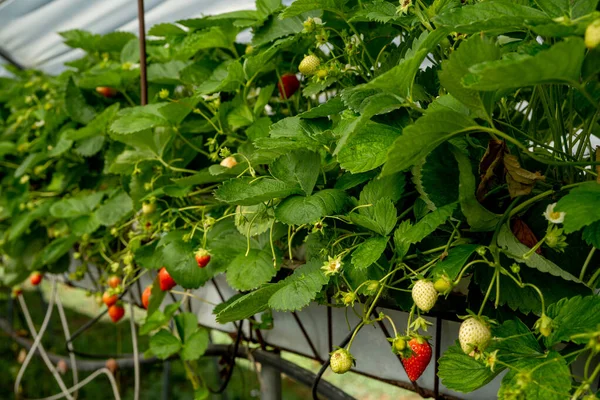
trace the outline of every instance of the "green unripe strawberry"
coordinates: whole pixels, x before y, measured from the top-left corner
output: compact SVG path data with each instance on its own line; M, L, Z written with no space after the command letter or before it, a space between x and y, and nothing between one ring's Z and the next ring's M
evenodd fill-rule
M427 312L432 309L436 302L438 295L438 293L431 281L423 280L423 279L416 282L412 289L412 297L415 304L418 308L424 312Z
M438 293L446 293L453 287L452 283L448 277L444 275L438 279L434 282L434 287Z
M401 337L395 337L392 344L394 349L396 353L400 353L404 350L406 349L407 344L405 339Z
M313 75L317 70L321 62L319 58L313 55L308 55L303 59L299 65L298 69L303 75L308 76Z
M464 353L472 357L475 357L482 354L491 339L491 333L489 324L480 318L470 317L463 321L459 330L459 342Z
M342 348L335 351L331 353L330 360L330 366L332 371L337 374L343 374L350 370L354 363L354 358L348 350Z
M585 35L585 44L587 48L592 49L600 45L600 19L598 19L593 22L586 28Z

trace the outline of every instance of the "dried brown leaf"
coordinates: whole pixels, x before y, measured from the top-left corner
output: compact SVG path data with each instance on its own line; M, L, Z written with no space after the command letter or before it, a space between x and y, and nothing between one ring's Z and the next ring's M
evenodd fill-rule
M506 143L503 141L491 139L488 143L488 146L479 166L479 171L481 176L481 180L478 186L476 194L478 201L482 202L489 191L503 175L503 155L507 152Z
M545 180L545 177L538 172L533 173L521 167L516 156L508 154L505 154L503 160L506 173L506 179L510 196L513 198L517 196L530 194L536 181L541 180Z
M526 246L530 248L534 247L537 243L539 241L529 226L519 218L513 220L511 228L512 232L519 241ZM541 248L538 248L535 252L542 255Z

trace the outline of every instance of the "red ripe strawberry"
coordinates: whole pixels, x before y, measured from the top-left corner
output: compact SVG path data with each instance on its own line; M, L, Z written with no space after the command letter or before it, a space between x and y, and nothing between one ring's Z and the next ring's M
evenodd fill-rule
M107 98L111 98L117 95L117 90L113 88L109 87L104 87L100 86L102 87L96 87L96 91L101 95Z
M22 293L23 292L21 287L19 286L14 286L12 290L12 297L16 297L15 298L21 295Z
M37 272L33 272L30 276L30 283L35 286L39 285L42 280L43 276L41 273Z
M116 295L112 295L107 291L103 293L102 299L103 303L108 307L109 307L115 304L118 300L118 296Z
M432 350L427 340L420 338L413 338L407 343L412 351L410 356L402 358L402 362L409 379L413 382L417 380L420 377L427 367L431 359L432 354Z
M165 267L162 267L159 272L158 277L160 288L163 291L167 291L171 289L175 286L176 286L176 283L167 271Z
M211 258L211 257L210 253L206 250L202 248L201 248L195 252L195 258L200 268L204 268L210 262Z
M282 76L278 85L279 93L282 98L287 99L291 97L299 88L300 84L295 74L287 73Z
M125 312L124 308L117 304L113 304L115 305L111 305L108 309L108 313L113 322L116 323L124 316Z
M109 277L107 282L109 287L114 288L118 287L120 285L121 281L121 279L117 276L113 275Z
M152 290L152 285L150 285L146 287L142 295L142 298L141 298L143 306L146 309L148 309L150 298L150 297Z

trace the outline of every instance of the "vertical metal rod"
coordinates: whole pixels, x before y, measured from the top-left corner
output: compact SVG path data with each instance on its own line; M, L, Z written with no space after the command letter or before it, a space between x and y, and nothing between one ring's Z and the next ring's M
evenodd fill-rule
M147 93L147 85L146 62L146 48L145 25L144 4L144 0L138 0L138 12L139 32L140 54L140 75L141 97L140 96L141 105L146 105L148 100Z
M170 379L171 365L170 361L165 361L163 364L162 386L161 393L161 399L164 400L168 400L171 398L170 395Z
M296 312L292 312L292 314L304 337L312 351L314 356L316 360L322 363L323 361L318 351L314 345L311 339Z
M333 350L333 342L332 321L332 308L331 306L327 306L327 319L328 341L328 345L329 352L330 354ZM328 295L327 300L328 304L331 304L331 296Z
M279 369L269 365L261 364L261 369L260 374L261 378L260 397L261 400L282 400L282 378Z

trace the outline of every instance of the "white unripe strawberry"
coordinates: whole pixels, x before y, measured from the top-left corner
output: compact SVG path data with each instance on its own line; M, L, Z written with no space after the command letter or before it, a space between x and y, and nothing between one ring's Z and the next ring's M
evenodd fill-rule
M471 317L462 322L459 331L459 342L464 353L472 357L479 355L485 350L491 339L491 333L489 325L481 319L473 317Z
M314 55L307 55L300 63L298 69L303 75L308 76L312 75L316 72L318 67L319 67L321 62L319 58Z
M432 309L436 302L438 296L438 292L431 281L424 280L420 280L415 283L412 289L412 297L414 302L419 309L424 312L427 312Z
M354 358L348 350L341 348L331 353L330 360L330 366L332 371L337 374L343 374L350 370L354 362Z

